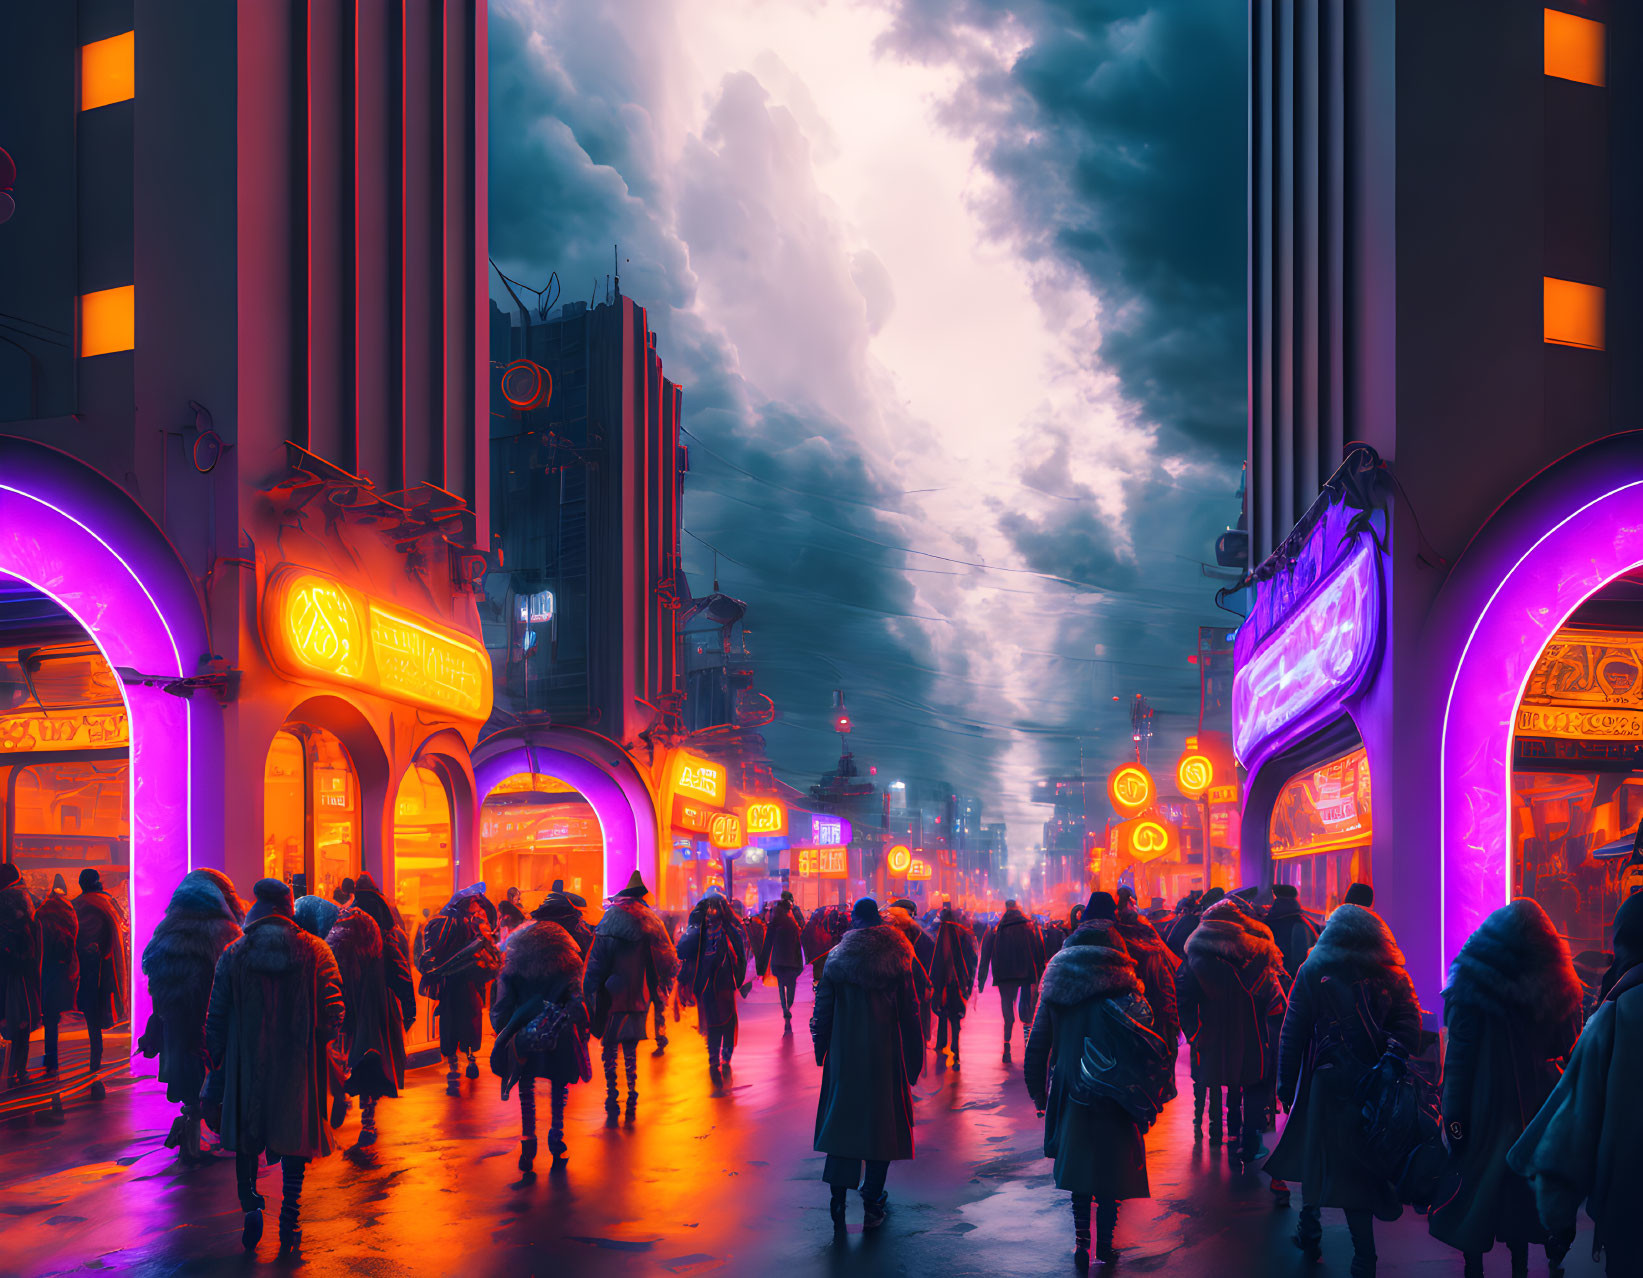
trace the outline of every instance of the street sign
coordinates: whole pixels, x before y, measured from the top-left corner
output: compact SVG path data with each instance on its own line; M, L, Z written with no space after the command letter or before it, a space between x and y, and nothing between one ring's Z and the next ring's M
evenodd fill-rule
M1182 795L1195 801L1211 788L1214 778L1214 765L1206 755L1194 752L1186 752L1178 761L1176 773L1177 785Z
M1118 811L1128 816L1133 816L1151 805L1156 795L1156 787L1149 771L1139 763L1126 763L1120 765L1109 774L1108 785L1109 798Z

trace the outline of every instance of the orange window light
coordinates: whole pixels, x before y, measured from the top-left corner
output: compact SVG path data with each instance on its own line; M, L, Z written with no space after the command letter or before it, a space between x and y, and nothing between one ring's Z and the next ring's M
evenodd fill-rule
M134 287L129 285L82 295L80 311L80 355L89 356L134 349Z
M81 46L81 110L87 110L134 98L135 87L134 66L134 32L129 31Z
M1605 27L1603 23L1549 8L1544 10L1544 70L1546 75L1601 87L1605 85Z
M1544 276L1543 336L1545 342L1597 350L1605 350L1605 290L1601 287Z

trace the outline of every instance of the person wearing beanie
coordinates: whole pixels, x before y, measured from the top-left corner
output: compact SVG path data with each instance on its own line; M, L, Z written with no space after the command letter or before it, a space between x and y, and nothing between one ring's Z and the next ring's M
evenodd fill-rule
M1359 906L1366 909L1372 909L1374 904L1374 891L1371 885L1360 882L1353 882L1345 894L1344 903Z
M461 1095L458 1054L466 1051L468 1079L480 1077L476 1057L481 1041L486 990L501 966L501 954L496 939L498 912L485 895L485 883L476 883L457 891L424 929L420 994L435 1001L439 1028L439 1049L447 1064L447 1095Z
M31 894L14 864L0 862L0 1029L9 1045L7 1076L13 1087L28 1084L27 1064L31 1034L42 1025L41 1004L42 937Z
M1582 992L1568 946L1540 904L1520 897L1490 914L1462 947L1452 963L1444 994L1447 1037L1442 1102L1445 1132L1451 1152L1450 1170L1459 1186L1428 1214L1430 1234L1463 1253L1466 1278L1483 1278L1483 1256L1499 1241L1507 1245L1514 1273L1527 1274L1529 1244L1545 1246L1551 1272L1558 1272L1574 1238L1549 1233L1538 1219L1533 1187L1508 1169L1506 1155L1555 1086L1582 1028Z
M1643 1233L1634 1219L1637 1186L1643 1183L1643 1142L1634 1137L1643 1126L1643 1101L1635 1082L1643 1073L1643 893L1633 893L1621 904L1613 922L1613 961L1603 981L1600 1002L1582 1032L1552 1092L1507 1155L1507 1165L1532 1185L1540 1223L1553 1238L1573 1238L1582 1204L1594 1225L1593 1249L1604 1253L1609 1278L1643 1273ZM1473 1133L1463 1133L1463 1151Z
M864 1210L863 1230L874 1230L884 1223L889 1208L885 1183L890 1162L914 1157L912 1088L923 1070L924 1054L913 949L900 928L883 922L876 903L864 897L850 912L851 925L828 951L818 979L811 1028L815 1058L822 1071L813 1148L826 1155L822 1176L830 1191L830 1214L837 1234L845 1230L848 1191L859 1186Z
M343 1022L344 1006L341 976L330 948L295 923L291 889L281 880L268 878L256 882L243 933L218 959L211 989L205 1039L212 1071L204 1097L207 1122L221 1134L224 1147L235 1152L238 1193L244 1215L242 1246L253 1250L262 1237L264 1200L257 1189L257 1175L263 1159L281 1162L282 1184L279 1236L282 1255L300 1251L300 1198L308 1161L329 1154L333 1147L326 1116L334 1039Z
M577 903L581 899L555 888L531 914L533 920L553 923L565 930L576 943L584 960L594 941L594 929L588 924Z
M1273 902L1268 911L1266 921L1284 958L1286 991L1290 987L1317 938L1320 928L1301 906L1296 885L1278 883L1273 885Z
M1422 1039L1421 1008L1398 945L1384 921L1371 910L1349 903L1335 909L1293 983L1279 1041L1277 1095L1291 1116L1264 1170L1276 1180L1301 1182L1303 1207L1294 1243L1315 1264L1322 1254L1321 1207L1343 1208L1353 1244L1352 1278L1371 1278L1376 1270L1373 1218L1395 1220L1402 1209L1396 1188L1367 1158L1355 1092L1359 1076L1351 1070L1319 1067L1330 1045L1351 1038L1365 1010L1384 1036L1417 1056ZM1378 1059L1380 1045L1361 1045L1356 1054Z
M1023 1047L1034 1015L1037 987L1047 960L1043 939L1036 923L1021 910L1015 900L1006 900L1004 912L995 927L989 930L981 945L977 991L984 991L990 969L1000 997L1004 1021L1002 1060L1007 1066L1011 1061L1011 1043L1016 1012L1019 1006Z
M792 1011L796 996L797 979L804 966L802 939L803 918L794 904L791 892L784 891L772 910L760 948L756 953L757 971L762 978L768 971L774 978L777 986L779 1002L784 1018L784 1035L792 1033Z
M124 919L117 905L105 890L98 870L87 866L79 873L80 894L74 898L77 932L76 939L79 974L76 1007L85 1017L89 1046L89 1072L93 1079L89 1093L92 1099L101 1100L106 1096L106 1087L99 1075L104 1053L103 1034L126 1017L128 977Z
M932 1006L937 1022L935 1046L938 1068L946 1062L947 1039L951 1038L951 1062L954 1069L960 1068L960 1027L973 989L978 963L976 939L973 932L949 903L941 908L939 927L932 956L930 975L933 987Z
M632 1123L637 1111L637 1044L646 1038L652 1008L664 1005L679 973L679 957L663 920L644 902L648 892L637 870L626 887L613 898L597 926L585 967L584 992L593 1032L601 1038L601 1057L606 1083L607 1124L615 1126L621 1111L616 1072L617 1054L623 1058L627 1087L626 1120Z
M201 868L190 872L180 881L141 956L141 969L147 979L153 1015L137 1047L144 1056L158 1056L158 1081L166 1085L167 1100L182 1107L165 1141L166 1148L177 1148L180 1161L190 1163L202 1160L200 1095L206 1078L205 1025L213 977L221 954L242 935L245 908L228 877L217 870Z
M1028 1093L1044 1120L1044 1154L1052 1159L1055 1187L1070 1194L1074 1231L1074 1266L1087 1270L1092 1250L1091 1209L1096 1206L1094 1253L1105 1264L1116 1262L1115 1232L1120 1200L1150 1196L1142 1126L1127 1108L1100 1092L1075 1099L1074 1088L1081 1078L1087 1043L1113 1059L1127 1058L1132 1040L1156 1043L1148 1007L1129 951L1111 919L1093 918L1087 908L1085 918L1046 967L1040 992L1041 1006L1031 1028L1024 1055L1023 1074ZM1163 1096L1150 1098L1161 1107Z
M62 1015L74 1010L78 992L79 968L77 949L78 919L62 876L54 875L53 887L37 908L35 916L40 927L42 944L41 1011L43 1026L43 1078L56 1077L59 1071L59 1028Z

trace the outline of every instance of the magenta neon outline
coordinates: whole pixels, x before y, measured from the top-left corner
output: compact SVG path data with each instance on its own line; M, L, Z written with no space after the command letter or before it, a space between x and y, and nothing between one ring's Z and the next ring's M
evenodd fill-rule
M1613 578L1643 563L1643 520L1635 493L1643 481L1635 479L1586 502L1541 534L1507 569L1480 610L1457 660L1446 702L1441 740L1440 830L1443 843L1440 859L1440 980L1446 980L1449 961L1488 913L1509 901L1511 893L1509 853L1510 829L1511 747L1515 715L1529 677L1546 644L1586 598Z

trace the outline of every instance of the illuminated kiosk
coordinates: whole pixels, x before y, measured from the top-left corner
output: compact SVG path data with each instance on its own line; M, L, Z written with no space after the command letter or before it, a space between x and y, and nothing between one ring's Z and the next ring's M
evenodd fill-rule
M122 686L129 727L130 920L132 973L176 882L194 865L222 867L223 751L221 707L209 692L182 697L164 691L164 682L197 674L201 657L209 651L202 614L191 580L166 538L125 492L88 467L49 447L0 435L0 572L49 596L81 625L111 666L160 677ZM145 981L134 981L131 1022L141 1030L149 1014Z
M1380 673L1386 610L1382 514L1369 515L1337 497L1322 499L1287 544L1287 554L1268 563L1254 586L1252 612L1236 634L1232 716L1234 750L1248 774L1241 828L1241 883L1294 885L1304 907L1322 915L1340 903L1352 881L1373 882L1376 863L1369 783L1391 745L1377 738L1373 717L1363 710Z
M585 894L593 905L622 888L636 868L654 894L659 892L658 851L660 836L656 801L642 769L621 746L593 732L572 726L502 730L487 737L472 754L477 797L481 804L510 779L521 775L551 778L575 790L594 811L603 845L602 892ZM506 885L492 885L500 893Z

